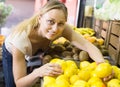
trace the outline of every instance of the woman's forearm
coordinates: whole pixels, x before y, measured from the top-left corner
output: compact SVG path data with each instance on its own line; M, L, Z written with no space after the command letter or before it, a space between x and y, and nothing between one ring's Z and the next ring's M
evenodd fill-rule
M86 48L87 48L87 52L88 52L90 57L96 62L100 63L105 61L103 56L99 49L91 43L87 43Z
M16 81L16 87L31 87L41 78L39 78L37 74L36 76L36 71L34 70L33 72L26 76L21 78Z

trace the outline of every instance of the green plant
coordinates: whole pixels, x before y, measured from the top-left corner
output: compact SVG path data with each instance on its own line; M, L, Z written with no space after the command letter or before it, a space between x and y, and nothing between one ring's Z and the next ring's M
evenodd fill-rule
M9 16L13 8L12 5L8 5L3 2L0 2L0 27L3 26L6 20L7 16Z

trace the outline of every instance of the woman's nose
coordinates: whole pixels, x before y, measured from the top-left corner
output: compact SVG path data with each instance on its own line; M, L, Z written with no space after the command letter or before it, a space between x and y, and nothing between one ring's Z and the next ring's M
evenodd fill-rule
M58 25L56 24L54 24L53 27L54 32L56 32L58 29Z

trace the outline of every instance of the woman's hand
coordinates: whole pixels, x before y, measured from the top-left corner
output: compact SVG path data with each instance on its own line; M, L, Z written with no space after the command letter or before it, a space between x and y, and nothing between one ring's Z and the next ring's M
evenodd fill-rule
M36 69L36 74L40 75L39 76L39 77L48 76L55 76L59 75L63 73L61 66L58 64L52 63L48 63L44 65L39 68Z
M112 73L108 76L103 78L102 80L105 82L111 80L114 76L114 72L112 70Z
M112 73L109 75L101 79L105 82L111 80L114 76L114 71L112 69ZM98 63L97 61L97 65L98 65L102 63L106 63L104 62L100 62Z

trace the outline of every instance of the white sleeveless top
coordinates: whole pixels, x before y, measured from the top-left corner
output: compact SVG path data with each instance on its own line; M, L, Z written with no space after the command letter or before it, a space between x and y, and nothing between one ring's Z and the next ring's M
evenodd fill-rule
M24 30L21 34L17 34L13 37L12 38L11 34L6 38L5 43L6 48L11 54L11 48L13 44L17 49L19 49L24 55L25 53L26 58L28 56L32 56L32 46L30 41L28 37L28 35Z

